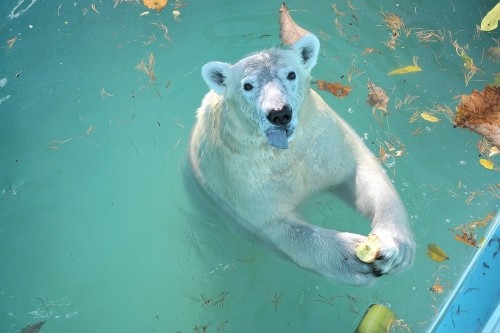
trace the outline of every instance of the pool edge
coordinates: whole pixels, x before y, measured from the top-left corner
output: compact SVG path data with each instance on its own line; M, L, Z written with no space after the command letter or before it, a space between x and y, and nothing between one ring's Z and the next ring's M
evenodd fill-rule
M500 276L500 265L499 261L500 257L496 258L500 244L500 213L497 212L493 222L487 232L485 238L483 245L479 248L464 271L453 291L427 331L428 333L447 332L455 332L459 329L465 332L482 332L486 333L491 332L500 327L500 306L499 302L500 286L495 281L495 277ZM473 307L470 305L477 305Z

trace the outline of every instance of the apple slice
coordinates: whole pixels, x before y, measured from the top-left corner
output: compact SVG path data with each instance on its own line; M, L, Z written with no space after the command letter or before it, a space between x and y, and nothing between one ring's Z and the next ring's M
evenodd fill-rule
M380 251L381 245L380 239L374 234L369 234L366 240L362 242L356 247L355 252L356 256L362 261L366 263L373 263L379 255Z

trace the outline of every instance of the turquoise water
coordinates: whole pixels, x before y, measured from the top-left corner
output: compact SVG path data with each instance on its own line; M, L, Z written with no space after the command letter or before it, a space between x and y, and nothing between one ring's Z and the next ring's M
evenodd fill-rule
M301 269L267 251L257 241L233 232L221 215L191 201L192 188L184 183L187 143L195 112L207 89L200 75L201 66L211 60L234 62L251 52L278 44L278 1L186 1L174 18L175 0L158 14L135 2L100 1L76 1L8 0L0 3L0 60L0 332L18 332L27 325L46 320L40 332L352 332L371 303L383 302L414 332L425 331L476 250L453 239L455 227L478 220L497 210L499 203L490 186L498 193L499 173L479 165L478 134L454 127L443 114L434 114L442 120L435 123L418 118L410 123L413 114L446 105L455 112L456 96L485 88L499 68L485 53L500 37L498 31L474 35L482 16L494 5L494 1L417 1L413 3L362 1L338 2L336 8L347 15L337 17L330 2L307 3L295 0L287 3L296 22L321 37L322 49L318 64L312 71L314 78L351 85L353 91L341 100L323 90L319 94L355 128L375 154L387 142L406 152L386 168L407 207L419 248L413 268L399 275L380 278L374 286L363 288L338 285ZM304 204L303 213L316 224L368 233L366 223L347 207L330 196L317 196ZM391 37L380 11L401 15L410 35L402 34L394 51L382 43ZM368 79L385 90L389 98L389 115L382 116L366 104ZM451 43L456 40L481 70L465 85L463 63ZM426 254L428 243L436 243L450 255L442 264L432 261ZM417 38L418 29L444 30L444 40L425 43ZM412 64L415 55L422 72L388 77L388 71ZM147 70L153 53L155 81L136 68L143 60ZM438 278L445 291L440 295L429 290ZM365 48L378 49L381 53L362 54ZM396 108L408 96L419 97ZM477 228L478 241L485 228ZM168 28L166 39L161 24ZM498 167L498 156L492 158Z

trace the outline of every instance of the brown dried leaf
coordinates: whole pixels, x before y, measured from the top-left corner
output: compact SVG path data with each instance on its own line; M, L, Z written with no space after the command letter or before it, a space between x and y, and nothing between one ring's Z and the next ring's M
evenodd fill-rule
M388 113L387 108L388 103L389 99L383 89L370 82L367 83L368 89L368 96L367 100L368 104L374 108L375 109L373 110L378 109L382 110L385 114Z
M351 87L343 85L339 83L332 83L325 81L321 80L317 80L316 82L318 89L328 91L330 92L337 97L340 98L347 96L351 91L352 89Z
M469 95L461 95L461 101L457 107L457 113L454 120L455 127L469 128L479 134L484 136L495 145L500 147L500 87L487 87L481 92L475 90Z
M442 294L444 292L445 286L443 286L440 282L440 280L437 276L434 285L429 289L433 292L438 294Z
M289 45L293 44L302 37L311 33L304 29L294 22L286 6L285 2L283 2L279 10L280 14L280 19L279 17L280 25L280 38L284 44Z
M168 2L168 0L143 0L143 5L148 8L150 9L154 9L158 11L160 11L165 7Z
M477 243L475 235L473 234L469 231L464 228L461 228L460 232L462 233L460 234L455 234L454 239L461 242L473 247L477 247Z
M493 219L494 215L493 213L489 213L482 219L469 223L469 227L474 228L479 227L483 228L487 226L492 219Z
M21 330L21 333L35 333L39 332L42 326L45 322L46 321L42 321L35 324L28 325Z

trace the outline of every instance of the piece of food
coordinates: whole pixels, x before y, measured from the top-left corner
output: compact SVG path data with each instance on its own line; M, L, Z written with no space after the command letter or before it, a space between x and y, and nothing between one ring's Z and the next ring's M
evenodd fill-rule
M381 243L379 238L375 234L370 234L365 241L361 242L355 249L356 256L362 261L366 263L373 263L379 255L381 247Z
M393 332L397 323L396 316L392 310L385 306L381 304L372 304L368 309L366 313L358 326L355 331L355 333Z

